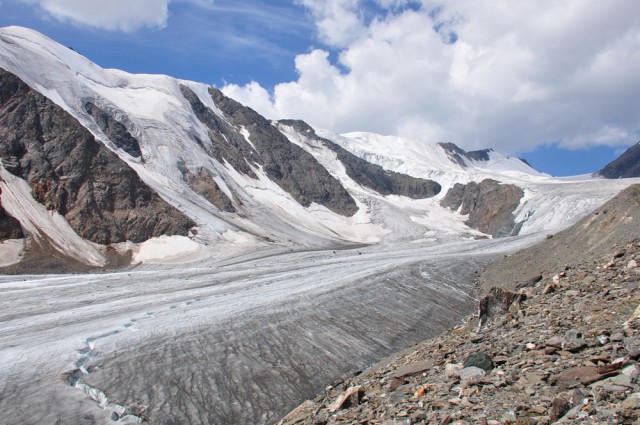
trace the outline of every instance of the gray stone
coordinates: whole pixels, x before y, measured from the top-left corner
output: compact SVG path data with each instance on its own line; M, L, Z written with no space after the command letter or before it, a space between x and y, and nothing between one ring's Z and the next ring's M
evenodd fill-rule
M138 140L126 129L125 125L119 122L108 113L91 102L86 102L85 109L92 117L96 123L114 145L136 158L141 158L142 154Z
M460 377L463 382L475 382L481 379L486 375L486 371L478 367L473 366L463 368L460 372Z
M465 359L463 364L465 368L474 367L480 368L486 372L490 371L494 368L494 364L490 356L485 353L481 352L477 352L472 354Z
M640 409L640 393L634 393L630 395L623 401L622 406L625 409Z

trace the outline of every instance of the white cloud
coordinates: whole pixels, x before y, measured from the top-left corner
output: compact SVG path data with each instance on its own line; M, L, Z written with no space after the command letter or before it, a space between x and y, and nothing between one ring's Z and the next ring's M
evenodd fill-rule
M133 32L143 27L156 28L162 28L166 26L168 17L168 5L171 0L111 0L107 1L97 0L26 0L27 3L36 4L46 13L57 20L70 22L77 24L114 31Z
M296 58L297 80L276 85L271 94L254 82L244 87L229 85L222 90L272 118L301 118L313 125L340 132L360 130L408 136L431 142L452 141L466 148L493 147L510 155L526 152L541 144L558 142L562 147L573 148L602 144L616 146L633 143L640 137L640 34L640 2L633 0L614 0L607 2L585 2L581 0L474 0L426 1L420 10L402 9L403 0L375 0L378 6L392 10L365 24L360 12L364 0L298 0L309 9L316 22L320 40L337 50L338 63L331 62L326 51L315 49Z
M308 9L315 20L320 40L330 46L341 48L348 46L352 42L362 36L365 31L364 25L358 12L358 6L359 0L295 0L296 3L304 5Z

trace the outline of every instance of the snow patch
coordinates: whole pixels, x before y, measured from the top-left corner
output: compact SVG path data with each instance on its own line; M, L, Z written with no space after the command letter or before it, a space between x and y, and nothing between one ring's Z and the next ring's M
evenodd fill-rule
M202 246L189 238L184 236L169 236L163 235L163 236L152 238L140 244L138 252L133 254L133 263L152 263L189 261L190 258L199 257L199 254L202 250Z
M18 263L22 258L25 246L25 239L11 239L0 242L0 267L5 267L14 264Z

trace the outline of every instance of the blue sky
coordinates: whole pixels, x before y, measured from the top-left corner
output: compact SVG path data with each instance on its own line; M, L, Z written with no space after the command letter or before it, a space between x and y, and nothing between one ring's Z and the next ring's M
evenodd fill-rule
M0 26L17 25L33 28L83 54L101 66L136 73L159 73L212 84L270 118L301 118L315 126L338 132L363 131L401 135L432 143L449 140L468 150L491 147L505 154L525 158L537 169L557 176L595 172L640 139L640 20L640 1L616 0L588 4L582 0L441 0L244 0L0 0Z

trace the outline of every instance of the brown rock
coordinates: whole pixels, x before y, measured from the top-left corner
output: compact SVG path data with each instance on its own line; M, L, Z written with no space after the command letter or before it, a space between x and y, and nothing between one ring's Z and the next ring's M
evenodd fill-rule
M398 368L393 375L394 378L400 378L417 374L428 370L432 368L434 364L433 360L425 360L411 363L404 365Z
M334 403L329 407L329 412L333 413L339 410L359 405L364 395L364 390L362 386L354 386L356 387L351 387L338 397Z
M550 413L550 417L552 422L554 422L561 418L571 409L571 405L564 398L560 397L556 397L553 401L551 406Z
M569 369L563 372L557 377L556 384L558 387L565 390L574 388L578 386L590 384L606 378L608 376L599 373L597 367L589 366L582 366Z

